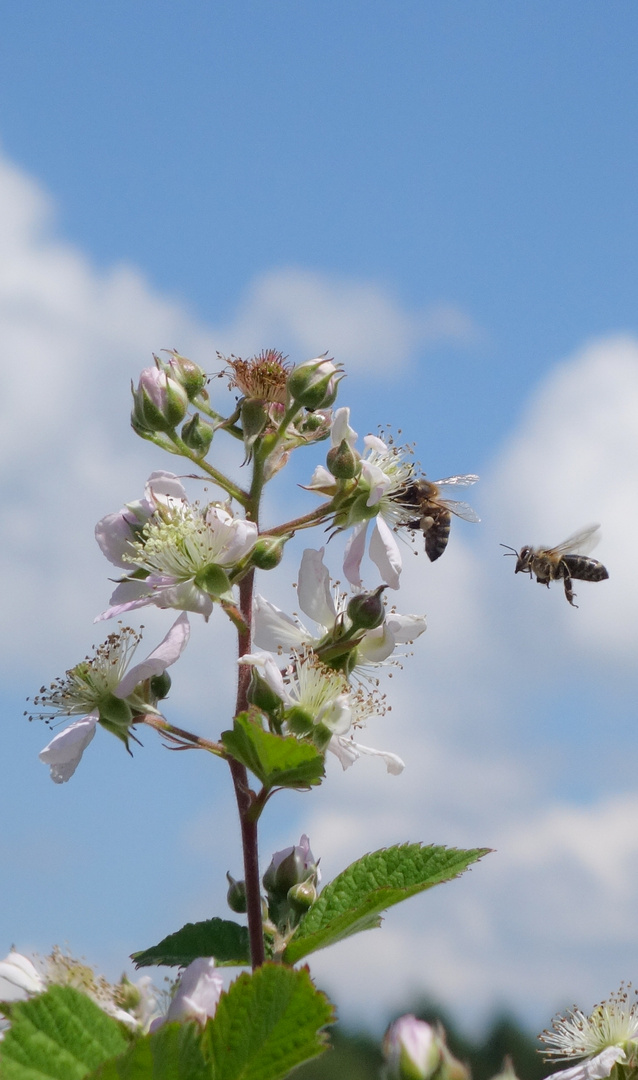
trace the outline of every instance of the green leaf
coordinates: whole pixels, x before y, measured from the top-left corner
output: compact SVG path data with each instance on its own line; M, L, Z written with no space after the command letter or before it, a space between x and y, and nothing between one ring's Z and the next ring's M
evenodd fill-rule
M324 888L316 901L301 921L283 956L284 962L292 964L311 953L361 931L379 926L381 922L380 913L387 908L431 887L460 875L470 865L489 852L488 848L465 850L416 844L404 844L370 853L351 865Z
M221 997L214 1020L207 1027L214 1067L214 1080L277 1080L287 1076L291 1069L323 1052L327 1044L326 1035L320 1030L334 1021L333 1009L327 998L313 986L307 969L295 970L268 962L252 974L243 973Z
M246 712L235 717L233 730L223 731L221 741L228 752L247 767L261 782L267 790L275 787L302 788L319 784L324 775L324 758L312 744L300 741L294 736L281 736L264 730L260 723L252 720Z
M211 1080L211 1065L206 1060L202 1050L201 1028L195 1023L166 1023L157 1032L137 1040L122 1056L108 1062L92 1073L88 1080Z
M129 1044L120 1025L89 998L72 987L52 986L48 991L28 1001L15 1004L11 1011L11 1025L0 1045L0 1075L3 1080L81 1080L102 1063L122 1053Z
M250 952L248 932L246 927L231 921L216 917L205 921L187 924L176 932L166 937L156 945L145 950L134 953L131 957L138 968L153 965L186 966L195 958L214 956L218 966L241 966L250 964Z

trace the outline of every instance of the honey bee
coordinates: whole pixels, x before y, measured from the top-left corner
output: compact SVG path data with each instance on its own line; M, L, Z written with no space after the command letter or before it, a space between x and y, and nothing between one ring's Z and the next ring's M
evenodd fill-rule
M452 514L471 522L477 523L481 519L467 503L441 497L440 488L445 486L456 487L470 486L479 480L477 475L458 475L431 482L424 478L415 480L406 487L400 498L401 504L408 510L413 507L419 516L404 523L407 528L423 531L426 553L431 561L438 559L444 552L448 543Z
M509 548L507 554L514 554L517 558L515 573L526 572L531 576L535 573L537 582L545 585L549 588L550 581L563 579L565 595L569 603L575 607L572 579L599 581L609 578L607 569L601 562L585 556L598 542L600 538L598 534L599 524L594 524L586 527L573 534L562 543L552 548L535 548L526 545L519 551L506 545L500 545Z

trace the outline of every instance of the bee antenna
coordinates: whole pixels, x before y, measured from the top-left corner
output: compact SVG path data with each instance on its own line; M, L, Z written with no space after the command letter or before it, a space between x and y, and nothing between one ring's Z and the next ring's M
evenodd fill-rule
M517 550L507 545L501 543L500 546L504 547L508 549L504 554L507 555L514 555L518 557L518 553L519 554Z

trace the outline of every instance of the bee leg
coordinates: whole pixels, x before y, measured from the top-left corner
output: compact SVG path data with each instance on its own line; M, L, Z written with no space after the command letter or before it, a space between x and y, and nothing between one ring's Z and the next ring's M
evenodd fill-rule
M574 602L574 595L571 576L565 567L563 571L564 587L566 597L571 606L578 607Z

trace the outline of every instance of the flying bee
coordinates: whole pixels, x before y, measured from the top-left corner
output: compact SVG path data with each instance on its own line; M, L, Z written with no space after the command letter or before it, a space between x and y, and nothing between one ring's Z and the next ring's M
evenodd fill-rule
M514 554L517 558L515 573L526 572L531 576L535 573L537 582L545 585L549 588L550 581L563 579L565 595L569 603L575 607L572 579L599 581L609 578L607 568L600 562L585 555L595 547L601 537L598 535L599 525L595 524L586 527L573 534L562 543L552 548L534 548L526 545L519 551L511 547L506 554Z
M475 475L458 475L434 481L423 478L412 481L404 490L399 501L408 511L413 507L418 516L404 523L407 528L423 531L426 553L431 561L438 559L446 549L449 537L452 514L471 522L477 523L481 519L467 503L441 497L440 488L448 486L453 487L467 487L478 481L479 477Z

